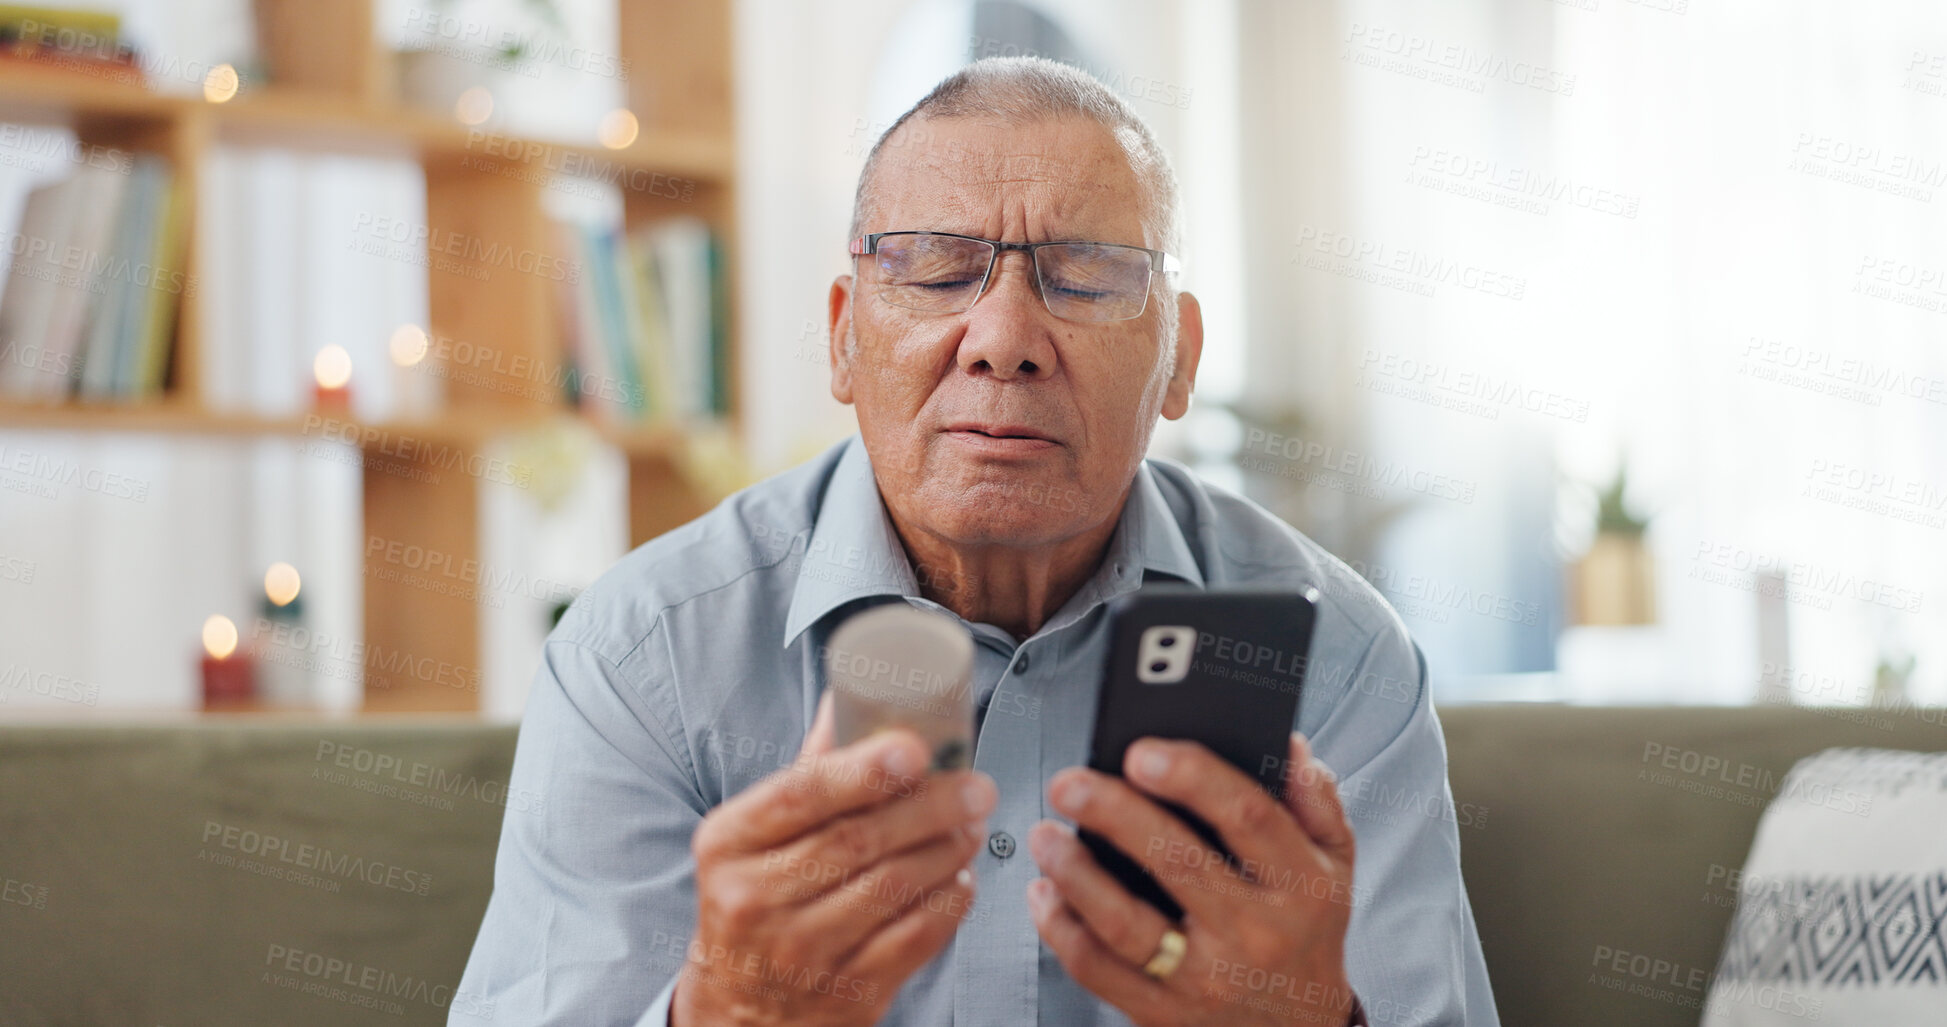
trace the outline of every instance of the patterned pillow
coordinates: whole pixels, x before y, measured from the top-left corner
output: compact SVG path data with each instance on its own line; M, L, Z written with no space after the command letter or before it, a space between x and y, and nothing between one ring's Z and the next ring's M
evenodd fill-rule
M1748 1027L1816 1022L1843 1024L1947 1024L1947 754L1835 748L1804 759L1791 770L1762 819L1739 885L1739 905L1711 985L1703 1020L1704 1027Z

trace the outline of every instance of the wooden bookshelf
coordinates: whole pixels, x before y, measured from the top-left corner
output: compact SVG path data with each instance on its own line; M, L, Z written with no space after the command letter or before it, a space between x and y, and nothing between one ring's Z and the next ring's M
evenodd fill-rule
M197 98L161 94L137 86L95 78L69 70L0 61L0 121L37 123L102 124L166 123L205 118L222 139L331 152L413 153L422 159L451 161L480 152L476 141L484 132L419 109L388 103L371 103L316 93L271 88L246 92L229 102L215 105ZM655 171L717 184L729 178L733 155L728 134L714 135L687 129L649 130L646 125L640 139L622 150L569 141L520 140L544 143L546 156L558 161L569 154L588 164Z
M391 95L391 75L374 33L372 4L300 0L255 0L260 53L270 77L225 103L162 93L74 70L0 61L0 122L70 125L83 142L163 154L172 162L192 227L203 156L220 141L273 145L324 152L397 154L416 157L426 174L428 227L547 252L553 246L537 176L482 169L482 131L403 104ZM641 126L634 144L617 150L586 143L491 138L495 161L652 171L689 185L683 198L622 187L628 227L683 213L706 220L724 248L728 288L736 296L730 0L617 0L628 104ZM179 301L167 389L160 400L126 404L0 405L0 428L125 431L237 437L306 436L318 423L307 416L265 417L207 409L199 373L204 320L199 294L187 291ZM479 552L480 484L464 476L415 475L392 453L367 451L363 474L365 535L451 552ZM512 283L429 272L430 333L558 362L568 351L552 309L557 297L538 275ZM433 418L365 423L341 413L318 412L382 438L408 437L468 450L581 413L550 396L449 379L443 409ZM365 575L365 642L472 668L481 667L480 611L470 602ZM636 544L697 516L714 500L683 473L686 429L670 424L623 425L583 418L628 457L631 541ZM472 711L479 695L431 682L366 677L366 711ZM205 278L194 230L187 237L186 268L197 281ZM731 381L736 381L737 329L731 302ZM739 422L733 388L727 430Z
M139 432L170 435L307 437L320 434L310 416L272 417L241 413L211 411L179 402L145 403L72 403L56 405L0 404L0 429ZM678 426L653 423L639 425L619 424L567 413L513 418L466 412L447 413L434 418L369 421L325 410L317 415L331 420L333 434L394 440L403 437L473 449L501 437L544 429L561 418L573 418L590 427L607 443L633 457L668 461L680 454L690 435Z

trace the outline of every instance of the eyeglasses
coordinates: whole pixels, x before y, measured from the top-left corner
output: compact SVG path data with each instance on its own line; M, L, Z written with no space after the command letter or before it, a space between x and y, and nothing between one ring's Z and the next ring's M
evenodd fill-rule
M985 292L1001 251L1021 251L1029 254L1038 290L1049 312L1070 321L1099 322L1134 319L1144 313L1153 273L1176 273L1177 259L1162 251L1126 245L1090 242L1013 243L947 233L904 231L869 234L850 243L852 256L873 258L861 265L861 274L885 301L908 309L944 314L968 311Z

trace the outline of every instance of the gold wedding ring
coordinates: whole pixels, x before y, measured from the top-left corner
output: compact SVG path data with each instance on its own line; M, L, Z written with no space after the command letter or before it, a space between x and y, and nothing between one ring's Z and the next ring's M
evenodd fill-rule
M1179 968L1187 951L1187 937L1180 931L1174 928L1167 928L1159 941L1155 953L1142 968L1144 973L1159 981L1168 978Z

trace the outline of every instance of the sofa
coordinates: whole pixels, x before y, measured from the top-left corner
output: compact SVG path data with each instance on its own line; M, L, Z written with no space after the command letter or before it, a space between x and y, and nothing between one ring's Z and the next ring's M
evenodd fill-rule
M487 1013L479 997L454 994L489 892L495 844L503 816L546 815L546 798L506 788L516 729L467 719L287 719L261 716L96 724L0 723L0 1024L31 1027L440 1024L456 1002ZM1504 1023L1517 1027L1696 1025L1707 977L1733 911L1737 876L1765 803L1796 759L1835 745L1947 750L1941 710L1889 714L1794 708L1602 708L1525 704L1453 706L1442 711L1456 805L1451 809L1398 806L1377 813L1452 817L1462 838L1463 868ZM1360 801L1391 804L1380 792Z

